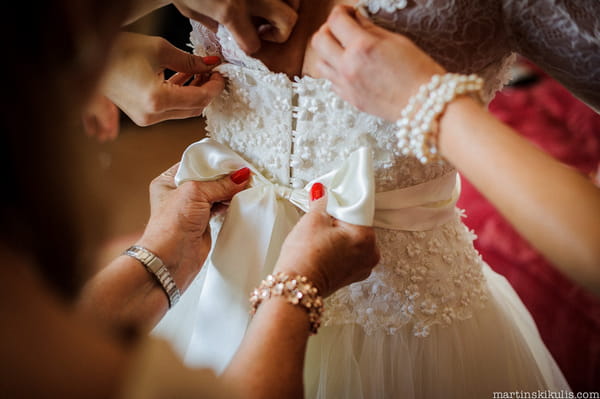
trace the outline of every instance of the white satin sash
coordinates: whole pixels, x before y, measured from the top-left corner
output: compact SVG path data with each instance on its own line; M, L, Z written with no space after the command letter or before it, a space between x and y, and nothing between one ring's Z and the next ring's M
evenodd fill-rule
M392 229L417 231L430 229L447 221L452 217L459 189L455 172L420 185L376 194L371 151L365 147L356 150L336 169L310 182L302 189L294 189L273 183L266 178L252 165L226 146L208 137L188 147L184 153L174 182L178 185L190 180L199 181L215 180L243 167L249 167L252 172L249 188L239 193L232 199L224 222L208 260L205 280L200 295L193 334L185 355L187 364L209 366L220 372L224 369L239 346L249 321L248 294L273 268L283 241L301 216L296 208L308 211L308 193L314 182L321 182L327 189L327 212L334 217L348 223ZM170 311L178 313L178 306Z

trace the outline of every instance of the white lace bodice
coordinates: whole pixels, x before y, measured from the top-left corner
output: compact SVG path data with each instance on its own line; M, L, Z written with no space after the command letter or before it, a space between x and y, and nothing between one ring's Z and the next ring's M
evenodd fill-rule
M192 42L196 52L202 54L220 52L228 63L217 68L229 81L226 91L212 102L205 112L208 132L215 139L226 144L256 166L264 176L280 184L299 187L334 168L353 151L365 145L371 149L375 166L376 191L385 191L416 185L443 175L452 169L448 164L421 165L416 159L399 154L395 145L394 125L359 111L332 92L329 82L304 76L291 81L286 75L270 72L264 64L242 52L225 29L220 28L216 37L193 22ZM472 244L474 235L466 230L457 213L456 219L430 231L412 232L376 229L383 259L368 279L341 290L327 300L325 324L360 323L367 332L384 328L389 334L410 323L416 336L426 336L432 326L470 317L474 309L486 302L486 291L480 259ZM488 100L506 79L506 68L511 59L511 44L502 19L502 8L497 3L443 0L411 1L372 0L364 2L378 23L410 34L450 71L480 73L486 80L486 91Z

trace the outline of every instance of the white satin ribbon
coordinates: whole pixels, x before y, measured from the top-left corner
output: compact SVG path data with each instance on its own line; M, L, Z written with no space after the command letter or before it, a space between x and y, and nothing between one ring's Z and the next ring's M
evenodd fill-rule
M239 346L249 320L248 294L273 268L283 241L300 217L296 207L307 212L309 204L308 193L314 182L321 182L328 190L327 213L345 222L367 226L372 224L374 209L374 187L371 155L367 148L358 149L338 168L308 183L304 189L294 189L272 183L250 164L229 148L211 139L205 139L188 147L184 153L174 182L178 185L189 180L208 181L217 179L245 166L251 169L252 176L249 188L237 194L231 201L226 218L211 253L206 278L198 306L198 323L192 337L192 344L186 354L186 362L211 366L219 372L223 370Z
M455 205L460 195L461 185L459 175L454 171L440 177L421 184L400 189L377 193L375 197L375 212L373 226L388 229L410 231L422 231L432 229L450 220L455 214Z
M177 186L188 180L203 181L215 180L245 166L252 170L250 187L234 196L208 261L204 268L208 269L198 303L197 314L188 316L197 320L185 358L187 364L209 366L220 372L224 369L239 346L249 321L248 294L273 268L283 241L300 217L296 207L308 211L308 191L316 181L323 183L328 193L327 213L341 220L353 224L400 230L426 230L446 222L454 213L454 206L457 196L456 173L451 173L421 185L375 194L371 151L365 147L358 149L336 169L310 182L302 189L294 189L272 183L250 164L232 150L212 139L205 139L188 147L184 153L175 180ZM176 306L170 313L180 311Z

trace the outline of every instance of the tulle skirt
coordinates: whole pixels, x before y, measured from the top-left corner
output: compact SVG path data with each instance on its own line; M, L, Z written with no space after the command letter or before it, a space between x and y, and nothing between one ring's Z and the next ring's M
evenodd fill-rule
M434 326L428 337L415 337L409 325L397 330L394 335L389 335L385 330L367 335L360 325L348 324L322 327L318 334L310 338L305 369L306 398L367 399L390 398L492 398L494 392L522 391L534 392L547 390L557 392L569 390L568 384L543 343L533 320L508 282L485 265L484 272L489 290L489 300L484 309L477 310L471 319L453 322L450 326Z
M484 264L483 269L488 289L488 300L484 308L476 310L470 319L456 320L449 326L434 326L427 337L416 337L410 324L396 330L395 334L389 335L385 329L368 335L359 324L346 324L321 327L318 334L309 339L305 369L305 394L307 398L331 399L444 398L493 398L493 392L530 391L550 391L557 392L569 390L568 384L542 341L532 318L507 280ZM218 320L199 320L197 309L205 273L204 269L177 306L188 308L181 312L168 314L154 332L168 339L189 365L199 365L188 355L196 323L219 322Z

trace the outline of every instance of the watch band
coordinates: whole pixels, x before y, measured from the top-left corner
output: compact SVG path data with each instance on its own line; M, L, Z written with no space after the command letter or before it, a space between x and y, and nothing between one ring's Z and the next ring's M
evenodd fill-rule
M136 259L144 265L148 271L152 273L161 286L168 298L170 309L179 301L181 295L179 290L167 267L159 257L144 247L137 245L133 245L123 252L124 255L127 255Z

